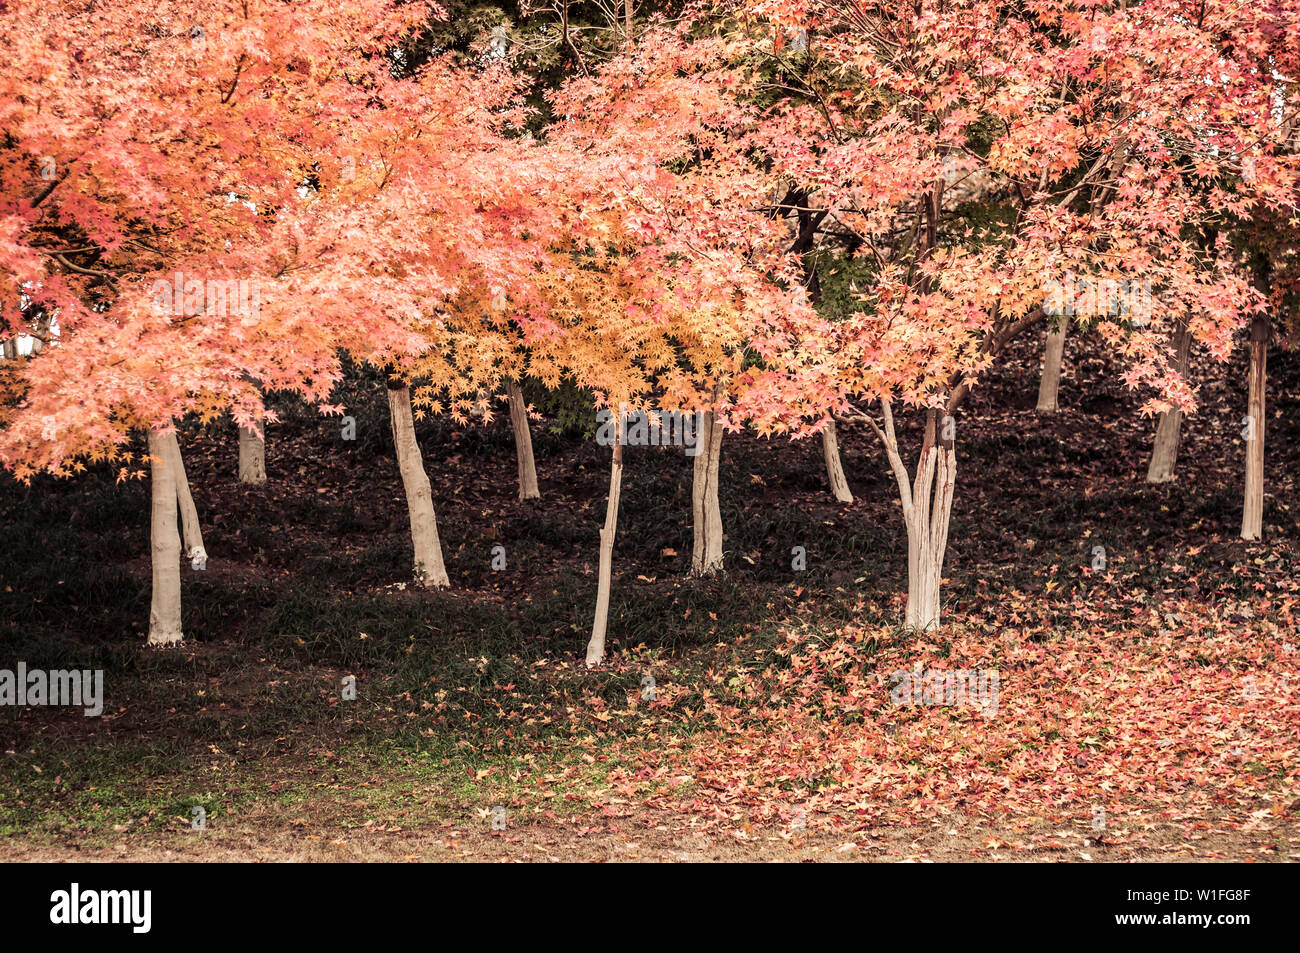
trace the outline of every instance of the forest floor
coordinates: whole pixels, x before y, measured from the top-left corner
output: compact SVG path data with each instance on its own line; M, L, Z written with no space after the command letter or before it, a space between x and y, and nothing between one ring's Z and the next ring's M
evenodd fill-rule
M1240 349L1231 365L1196 364L1202 408L1186 422L1176 484L1144 483L1154 424L1117 382L1116 365L1087 338L1070 339L1059 415L1035 414L1039 341L1027 341L975 396L958 422L958 485L946 574L943 630L918 637L900 630L907 557L896 489L870 433L840 431L854 504L829 498L819 443L726 436L721 484L728 573L708 581L690 580L690 460L677 448L629 449L616 547L609 664L589 673L581 662L596 596L596 544L608 480L608 449L538 422L534 439L543 500L518 502L509 421L418 423L452 585L446 592L413 591L405 507L378 379L350 378L343 399L356 419L356 440L343 440L340 422L284 400L268 433L266 486L238 485L233 427L187 425L181 442L210 557L207 571L182 570L186 644L167 652L142 649L149 614L148 485L98 466L74 481L0 485L0 667L104 669L106 706L100 718L61 708L0 708L0 860L1045 860L1300 860L1300 358L1271 354L1265 540L1239 541L1245 377ZM919 670L979 674L979 705L900 705L892 687ZM918 422L906 420L901 439L914 452ZM506 570L491 569L495 546L504 547ZM356 678L356 700L343 699L344 677Z

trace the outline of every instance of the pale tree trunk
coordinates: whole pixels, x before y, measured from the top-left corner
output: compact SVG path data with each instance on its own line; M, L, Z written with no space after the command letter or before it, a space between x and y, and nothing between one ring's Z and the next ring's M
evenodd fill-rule
M430 484L415 433L410 392L405 382L393 380L388 383L388 397L394 446L407 500L414 554L414 569L416 582L423 587L448 587L449 579L443 560Z
M620 440L623 424L620 418L613 448L610 483L605 523L600 532L598 594L592 633L586 650L586 664L589 669L599 664L605 659L605 646L612 580L612 557L617 525L623 466L623 448Z
M518 467L519 500L540 499L540 495L525 401L519 383L512 379L507 382L507 390L512 428L514 433Z
M891 405L886 400L883 404L885 428L883 432L873 421L869 421L884 444L889 461L898 483L908 538L908 599L905 624L909 630L924 631L939 629L941 620L941 582L955 488L956 465L953 423L949 417L940 433L936 433L937 410L928 410L922 449L914 479L910 479L897 445Z
M1244 502L1241 538L1245 540L1259 540L1262 535L1262 518L1264 495L1266 356L1271 331L1267 315L1256 315L1251 324L1249 351L1249 372L1248 419L1254 422L1245 424L1250 439L1246 439L1246 468Z
M207 557L196 507L189 486L180 450L176 430L169 433L157 435L158 444L167 458L167 467L174 481L185 545L185 557L191 560L199 559L199 565L205 565Z
M1037 410L1041 413L1056 413L1058 409L1058 396L1064 345L1068 328L1069 316L1060 316L1058 325L1054 328L1049 325L1043 366L1038 397Z
M1181 437L1182 411L1175 407L1161 414L1155 437L1146 482L1154 484L1173 482L1176 477L1176 463ZM1185 319L1179 321L1173 335L1174 360L1173 367L1181 376L1186 377L1189 369L1191 341L1192 337L1188 323Z
M847 482L840 456L835 422L830 421L822 434L823 452L830 488L835 501L843 503L852 503L854 499Z
M166 438L170 435L149 431L149 450L151 461L151 532L152 587L150 621L147 644L151 646L174 645L182 640L181 606L180 541L177 525L177 483L173 468L173 455L168 451Z
M238 468L239 482L247 484L264 484L267 480L265 465L265 446L264 439L253 426L239 426L239 461Z
M715 574L723 569L723 527L718 492L721 447L724 429L712 408L704 414L702 426L696 444L700 451L694 459L692 493L693 539L692 575L703 576ZM721 396L722 388L715 389L715 401Z

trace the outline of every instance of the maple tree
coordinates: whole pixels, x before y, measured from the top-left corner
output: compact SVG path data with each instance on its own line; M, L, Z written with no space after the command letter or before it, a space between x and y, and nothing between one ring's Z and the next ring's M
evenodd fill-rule
M323 4L189 2L159 7L144 3L7 4L0 14L0 31L13 58L0 90L6 134L0 169L5 199L0 218L0 271L5 281L4 320L9 331L44 334L47 346L16 370L21 403L5 419L0 458L21 480L41 469L62 476L82 469L81 459L119 461L121 478L144 474L126 446L132 431L147 431L153 480L154 601L149 642L162 645L181 639L176 504L179 470L173 423L190 412L207 421L228 409L242 426L265 417L259 389L294 391L324 403L337 376L341 320L321 320L311 314L321 277L310 270L341 235L340 220L305 208L303 181L372 100L366 85L389 82L382 53L392 38L409 30L419 10L368 0L340 13ZM362 334L387 341L386 329L369 327Z
M1247 417L1243 419L1246 433L1246 474L1241 537L1258 539L1262 531L1263 502L1265 357L1274 322L1284 323L1293 310L1287 306L1287 234L1295 229L1294 209L1283 203L1280 208L1265 206L1253 207L1242 227L1233 227L1239 244L1244 236L1244 254L1253 281L1267 304L1251 318L1247 343L1249 392ZM1293 96L1300 61L1288 36L1298 17L1295 3L1271 3L1237 8L1212 26L1218 40L1254 69L1255 74L1277 85L1274 100L1276 122L1272 132L1271 147L1295 157L1297 118ZM1183 413L1175 406L1161 413L1147 478L1148 482L1159 483L1173 481ZM1186 376L1192 335L1181 321L1173 329L1171 341L1175 371ZM1241 175L1252 174L1253 159L1243 161Z
M371 339L365 330L340 344L356 357L388 369L393 435L409 503L418 581L425 585L448 585L427 477L413 429L413 412L449 412L457 421L487 410L486 395L505 383L512 392L512 415L522 399L516 384L527 366L523 334L511 317L532 298L531 281L563 229L566 208L564 173L553 151L518 131L528 114L518 101L518 84L501 65L480 70L460 66L452 56L442 56L404 73L366 124L354 123L345 149L325 175L330 207L346 218L348 232L367 240L334 249L333 286L320 292L332 298L334 310L357 310L402 333L399 344ZM537 495L526 422L515 416L520 448L521 497ZM412 395L409 382L420 381Z
M552 96L552 110L566 117L550 131L548 142L579 157L591 178L582 201L583 213L608 215L606 231L591 242L571 273L559 269L551 282L563 307L562 334L541 334L531 340L533 368L546 381L567 373L597 394L598 403L620 414L665 409L700 413L703 420L693 475L693 573L707 576L723 567L723 530L718 500L721 440L734 402L762 398L745 396L751 378L744 370L748 352L765 332L770 313L794 320L811 313L781 226L751 196L771 190L771 173L750 155L759 114L742 98L744 75L735 68L736 48L721 39L699 39L666 30L651 30L597 72L570 80ZM603 658L613 538L617 523L623 457L621 439L615 441L606 519L602 535L600 587L595 626L586 657L590 666ZM590 291L591 281L606 285L605 291ZM772 388L762 383L763 398L771 400ZM786 355L769 347L773 360Z
M644 244L660 237L635 204L662 201L653 179L665 158L663 145L684 135L671 127L651 137L648 109L667 103L660 90L648 89L638 107L616 104L628 116L625 134L611 136L610 116L597 113L589 76L573 80L567 92L555 90L548 108L553 116L564 110L565 120L546 128L525 96L532 76L510 69L516 60L509 43L495 31L483 55L465 64L455 54L417 55L401 71L410 78L352 143L355 152L366 157L366 173L356 175L345 206L357 229L375 237L343 269L345 274L371 273L383 295L366 288L372 307L414 335L412 348L366 352L362 341L349 346L352 353L391 370L394 437L410 504L418 579L426 584L447 585L432 505L408 406L413 401L417 412L448 412L461 423L471 414L491 419L488 397L505 386L516 438L521 499L540 496L519 380L527 373L555 386L565 373L584 387L629 398L636 386L596 364L609 356L612 333L597 325L561 326L552 313L572 305L576 296L558 282L584 282L614 262L620 283L640 286L645 302L620 320L641 320L664 295L657 287L672 271L658 271L683 245L661 248L656 259L642 254L633 265L616 247L631 234ZM421 381L411 397L405 384L410 378ZM614 359L612 365L627 374L628 362ZM625 340L619 354L638 353Z
M1248 348L1248 405L1245 419L1246 459L1241 538L1251 541L1262 537L1264 500L1266 371L1267 351L1274 332L1275 317L1287 321L1287 275L1286 234L1296 228L1295 204L1299 190L1292 181L1292 202L1251 210L1257 229L1268 237L1256 242L1257 253L1252 256L1253 275L1266 304L1251 317ZM1295 163L1300 153L1297 131L1300 120L1300 109L1296 102L1296 85L1300 80L1300 55L1294 40L1300 19L1300 5L1292 0L1276 0L1270 3L1242 8L1219 26L1223 46L1254 68L1253 74L1275 90L1271 99L1273 125L1270 145ZM1255 176L1254 155L1243 159L1241 173L1245 179ZM1269 254L1267 247L1274 244L1282 255Z
M1126 361L1126 384L1151 391L1148 412L1193 405L1192 391L1171 366L1169 327L1186 316L1191 333L1219 360L1230 350L1232 333L1259 304L1225 242L1201 239L1231 215L1293 202L1294 164L1282 151L1278 96L1292 101L1291 87L1260 71L1225 38L1236 8L1149 2L1111 9L1068 2L1043 2L1024 9L974 1L933 5L891 2L856 4L755 2L743 10L769 25L759 49L780 55L772 36L797 27L810 37L812 65L796 72L805 95L778 102L765 129L770 150L820 214L823 210L853 236L851 256L874 266L858 311L836 326L826 349L837 366L843 418L868 422L879 436L898 484L909 541L908 626L931 629L939 624L941 576L956 477L956 413L980 375L1014 337L1043 320L1049 287L1081 279L1150 291L1149 313L1133 315L1125 303L1098 296L1066 302ZM921 410L925 424L917 470L908 475L892 415L896 402ZM991 222L972 222L949 197L957 183L973 177L1002 207ZM880 400L883 423L852 402Z

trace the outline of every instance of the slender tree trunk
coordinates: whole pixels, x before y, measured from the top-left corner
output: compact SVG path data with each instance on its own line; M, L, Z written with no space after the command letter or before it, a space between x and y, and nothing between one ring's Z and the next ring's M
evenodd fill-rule
M151 530L152 588L150 621L147 644L151 646L174 645L182 640L181 606L180 541L177 525L177 481L172 469L174 457L167 449L166 436L150 430L149 447L151 462Z
M919 522L909 529L909 541L915 538L916 563L909 567L909 576L916 575L916 602L909 602L905 625L909 628L920 631L939 629L941 622L941 584L956 475L955 448L939 445L929 449L928 454L935 462L935 494L928 526Z
M1155 484L1173 482L1176 477L1176 463L1181 437L1182 410L1174 408L1161 414L1154 441L1146 482ZM1173 335L1174 359L1174 368L1182 376L1186 377L1189 369L1191 334L1188 322L1184 319L1179 321Z
M723 552L723 528L718 492L720 469L720 454L724 428L711 408L704 414L703 423L696 445L700 450L694 459L692 494L693 540L692 574L699 576L712 575L722 570L724 561ZM721 396L722 388L715 389L715 401Z
M1058 409L1058 396L1064 345L1068 328L1068 316L1060 316L1056 328L1049 326L1037 405L1037 410L1041 413L1056 413Z
M589 669L599 664L605 659L605 646L612 580L612 557L617 524L623 466L623 449L621 441L622 423L620 418L613 448L610 483L605 523L600 532L598 594L593 627L586 654L586 664Z
M415 433L410 392L406 382L390 379L387 392L390 409L392 434L407 501L414 552L414 569L416 582L423 587L448 587L449 579L443 560L430 484Z
M938 413L934 410L928 411L922 449L914 479L910 478L898 448L890 403L883 402L885 430L871 423L884 444L889 461L898 483L908 538L908 599L905 624L908 629L922 631L939 629L941 619L941 583L955 489L956 471L955 434L951 420L937 433Z
M157 435L158 443L167 459L167 467L174 481L185 545L185 557L191 560L200 559L199 565L205 565L207 557L196 507L191 493L180 450L176 431L170 433Z
M1271 330L1267 315L1256 315L1251 324L1249 351L1249 386L1247 424L1245 490L1241 538L1245 540L1259 540L1262 535L1262 517L1264 497L1266 359Z
M540 495L526 407L522 391L517 381L509 380L507 384L508 398L512 428L514 433L518 467L519 500L540 499Z
M839 451L836 427L834 421L830 421L822 434L823 452L830 488L835 501L843 503L852 503L854 499L850 489L843 469Z
M240 426L239 431L239 482L247 484L264 484L266 479L264 438L252 427Z

